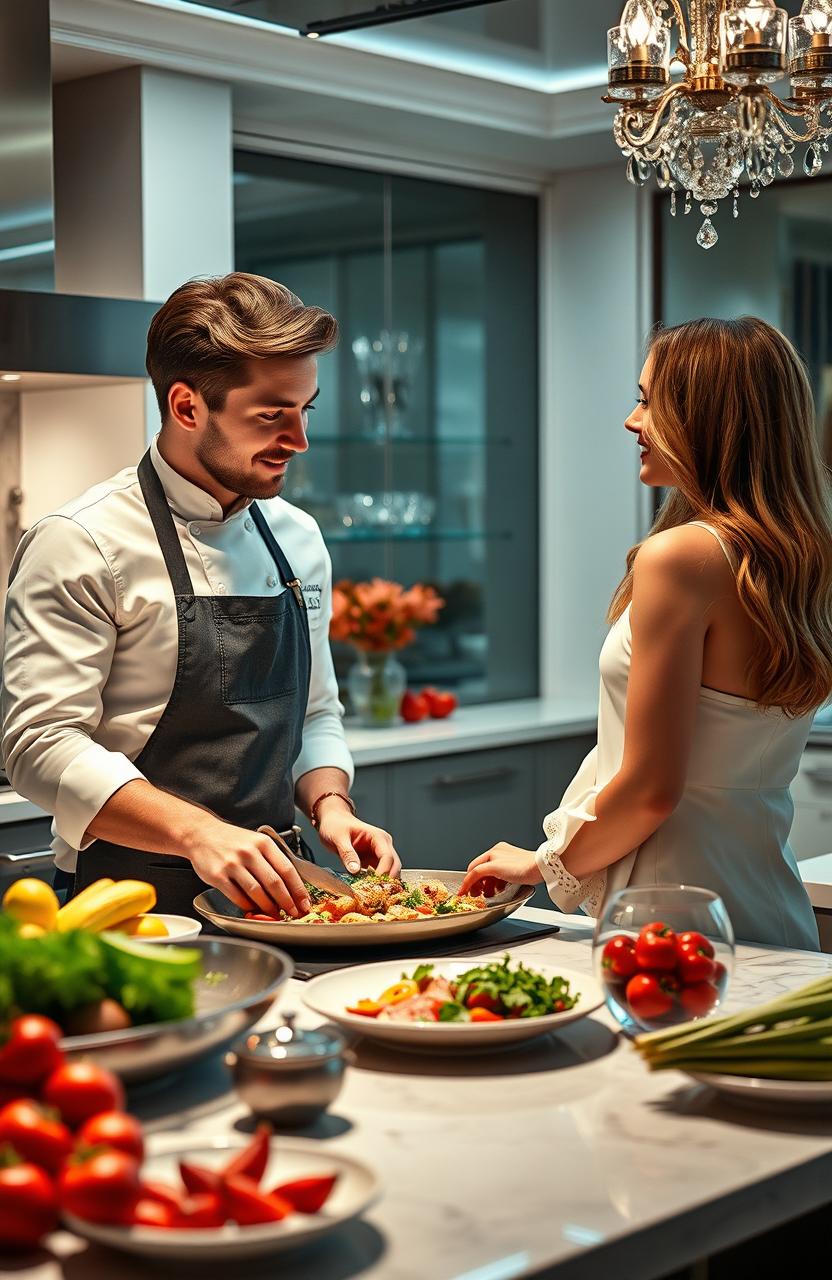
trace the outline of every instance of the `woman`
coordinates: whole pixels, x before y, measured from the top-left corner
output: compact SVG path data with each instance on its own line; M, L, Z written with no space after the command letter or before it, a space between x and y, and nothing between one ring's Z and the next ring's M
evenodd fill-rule
M832 522L827 476L817 445L811 389L798 354L781 333L757 318L732 321L703 319L655 334L642 372L637 405L624 425L641 447L641 482L670 489L648 538L632 549L609 611L610 630L602 650L598 745L586 758L557 810L544 820L545 842L535 853L501 843L472 861L462 891L486 877L521 883L546 882L552 901L568 912L580 904L596 915L611 892L629 884L685 883L707 887L722 896L739 938L767 944L818 950L818 929L788 841L793 812L789 786L797 770L814 712L832 692Z

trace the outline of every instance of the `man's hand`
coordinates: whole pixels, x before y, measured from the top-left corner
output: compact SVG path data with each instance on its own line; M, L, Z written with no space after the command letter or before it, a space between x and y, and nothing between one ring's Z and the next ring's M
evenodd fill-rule
M277 907L294 917L306 914L311 906L307 888L290 862L270 837L211 818L202 825L191 843L187 856L195 871L205 882L218 888L243 911L257 909L273 915Z
M542 882L543 877L536 863L535 852L519 848L502 841L489 850L473 859L457 893L485 892L490 896L508 883L537 884ZM486 882L478 891L479 882ZM503 882L499 886L493 882Z
M343 803L334 797L334 802L325 802L320 811L318 833L322 843L339 856L348 872L355 873L362 867L372 866L378 873L398 877L401 870L401 862L389 834L382 829L362 821L353 815Z

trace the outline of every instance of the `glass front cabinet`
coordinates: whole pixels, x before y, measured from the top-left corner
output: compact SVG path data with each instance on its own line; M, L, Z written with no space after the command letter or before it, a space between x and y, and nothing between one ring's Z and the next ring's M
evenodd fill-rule
M468 703L534 696L538 693L538 365L537 198L240 151L235 158L236 268L280 280L308 303L323 306L337 317L342 332L339 347L319 361L321 394L309 427L309 453L294 462L284 496L317 518L332 556L334 580L379 577L433 585L447 602L437 625L418 631L416 643L399 654L413 688L428 683L452 689ZM341 684L353 655L334 646Z

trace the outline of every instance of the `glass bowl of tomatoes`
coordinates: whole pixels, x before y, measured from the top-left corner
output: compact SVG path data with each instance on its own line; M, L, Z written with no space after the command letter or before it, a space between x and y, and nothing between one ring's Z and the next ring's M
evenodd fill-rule
M726 909L719 895L702 888L677 884L624 888L611 896L596 924L593 945L595 972L605 992L607 1007L625 1031L635 1034L713 1015L723 1003L732 972L734 953L734 932Z

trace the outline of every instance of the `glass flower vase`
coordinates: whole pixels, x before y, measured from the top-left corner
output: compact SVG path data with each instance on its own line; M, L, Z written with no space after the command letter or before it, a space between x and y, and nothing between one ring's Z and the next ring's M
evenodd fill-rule
M364 727L385 727L394 723L398 716L401 699L406 687L406 673L403 667L390 652L359 652L357 660L350 669L347 678L347 688L352 709Z

